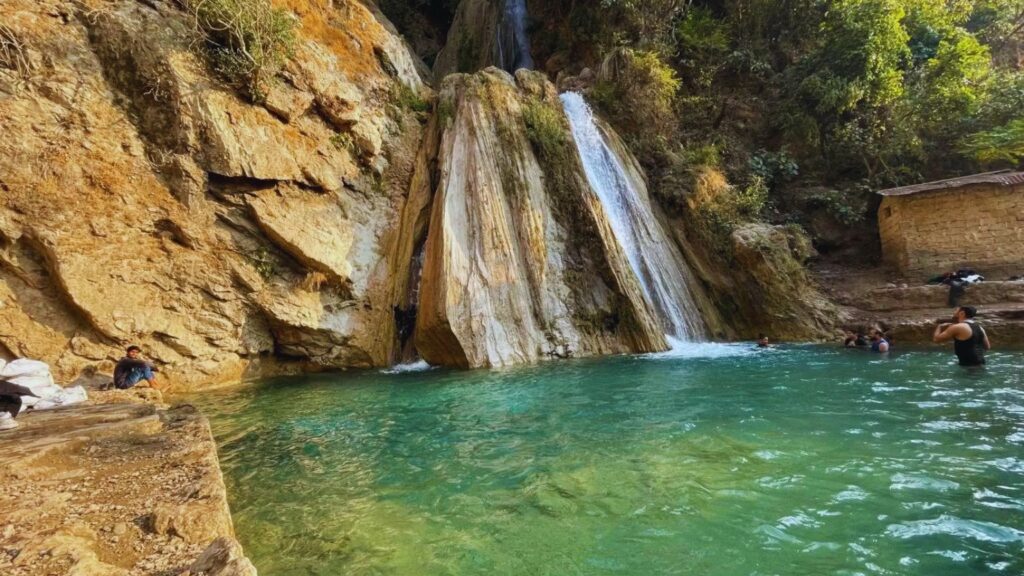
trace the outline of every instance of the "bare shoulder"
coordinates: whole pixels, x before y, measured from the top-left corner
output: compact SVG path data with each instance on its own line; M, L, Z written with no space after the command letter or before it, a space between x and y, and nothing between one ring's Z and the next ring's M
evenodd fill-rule
M952 327L952 330L955 330L954 335L957 339L962 340L969 339L973 334L972 330L971 325L965 322L961 322Z

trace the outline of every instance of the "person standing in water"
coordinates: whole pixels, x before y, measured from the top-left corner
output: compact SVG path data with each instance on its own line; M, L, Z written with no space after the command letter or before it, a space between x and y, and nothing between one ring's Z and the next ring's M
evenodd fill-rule
M876 353L885 353L889 352L891 345L889 341L881 330L877 328L873 328L869 331L870 351Z
M985 331L974 319L977 312L975 308L970 306L959 306L954 312L952 323L941 323L937 325L933 334L933 342L942 343L952 340L954 344L954 351L961 366L979 366L985 364L985 351L991 349L991 343Z
M758 336L756 343L758 348L768 348L770 344L768 336L761 332Z

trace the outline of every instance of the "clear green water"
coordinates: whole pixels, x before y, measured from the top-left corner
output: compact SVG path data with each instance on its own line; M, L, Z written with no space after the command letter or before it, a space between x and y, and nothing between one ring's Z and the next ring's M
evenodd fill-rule
M992 354L987 370L970 372L952 364L949 353L906 352L886 358L855 351L801 347L755 352L746 347L716 348L717 358L630 357L554 363L503 371L346 374L273 380L255 388L197 399L214 424L239 537L263 575L358 575L513 574L517 575L1016 574L1024 574L1024 353Z

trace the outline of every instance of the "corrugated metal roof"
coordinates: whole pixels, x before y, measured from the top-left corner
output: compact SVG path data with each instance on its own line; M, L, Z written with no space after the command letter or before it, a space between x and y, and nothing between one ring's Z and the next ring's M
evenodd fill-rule
M960 188L973 185L984 184L999 186L1011 186L1024 184L1024 172L1016 172L1009 169L966 176L931 182L883 190L877 193L883 196L900 196L935 191Z

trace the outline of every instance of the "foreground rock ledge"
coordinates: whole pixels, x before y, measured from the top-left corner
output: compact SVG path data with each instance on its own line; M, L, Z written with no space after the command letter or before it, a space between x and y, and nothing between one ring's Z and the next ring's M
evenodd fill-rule
M119 403L70 408L22 415L20 429L0 434L0 486L0 573L7 575L183 575L252 576L257 573L236 542L223 482L208 421L190 405L161 410L149 403Z

